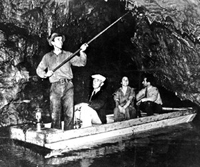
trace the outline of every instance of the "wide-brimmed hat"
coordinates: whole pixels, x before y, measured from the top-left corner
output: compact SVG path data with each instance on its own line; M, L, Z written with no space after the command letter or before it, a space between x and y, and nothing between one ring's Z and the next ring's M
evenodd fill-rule
M62 41L64 42L65 40L65 36L58 33L52 33L51 36L49 36L47 40L50 46L52 46L52 43L51 43L54 39L56 37L62 37Z
M106 79L106 78L100 74L96 74L91 76L93 78L95 78L101 80L103 83Z

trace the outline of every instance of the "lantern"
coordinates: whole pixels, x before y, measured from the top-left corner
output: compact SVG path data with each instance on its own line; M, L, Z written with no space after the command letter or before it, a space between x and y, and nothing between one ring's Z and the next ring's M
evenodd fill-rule
M37 131L41 131L41 119L42 115L41 110L39 107L36 112L37 128Z

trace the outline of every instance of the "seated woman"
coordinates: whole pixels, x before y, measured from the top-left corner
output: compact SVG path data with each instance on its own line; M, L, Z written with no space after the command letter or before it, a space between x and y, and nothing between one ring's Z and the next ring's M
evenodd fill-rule
M121 83L122 85L114 94L114 100L116 105L114 109L114 120L115 122L120 121L126 120L134 118L136 118L136 110L134 106L134 104L135 94L134 89L129 86L129 79L125 76L124 76Z

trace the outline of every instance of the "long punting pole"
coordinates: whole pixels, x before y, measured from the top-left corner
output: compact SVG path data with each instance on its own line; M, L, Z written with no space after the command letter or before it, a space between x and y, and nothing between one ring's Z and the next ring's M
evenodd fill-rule
M129 10L127 13L126 13L115 21L110 25L102 31L99 33L89 41L85 44L89 44L102 34L106 31L112 26L120 20L130 12ZM81 49L80 48L76 51L60 64L54 69L53 68L53 72L54 72L62 66L76 55Z

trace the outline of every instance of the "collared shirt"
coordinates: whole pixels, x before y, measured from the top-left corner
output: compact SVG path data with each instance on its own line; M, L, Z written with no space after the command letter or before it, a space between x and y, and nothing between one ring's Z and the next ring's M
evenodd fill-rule
M37 74L42 78L44 78L46 73L45 70L53 70L65 60L71 56L72 54L72 53L67 51L63 51L59 54L57 55L52 51L46 54L45 54L41 61L36 70ZM75 56L58 69L57 69L49 79L51 83L59 81L59 80L64 78L71 79L73 78L73 74L72 72L71 65L76 66L84 66L86 65L87 57L85 53L83 53L79 55L81 56Z
M137 101L138 101L144 97L145 95L146 92L146 97L144 98L151 99L148 101L152 101L158 104L162 104L161 105L163 104L162 101L160 94L157 88L153 86L150 86L146 91L146 88L143 89L139 91L139 92L136 96Z

